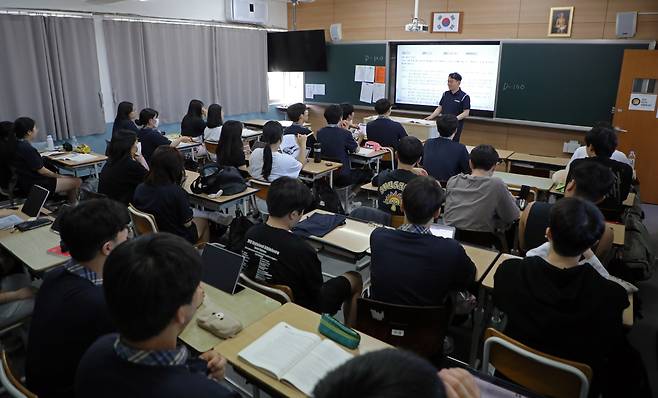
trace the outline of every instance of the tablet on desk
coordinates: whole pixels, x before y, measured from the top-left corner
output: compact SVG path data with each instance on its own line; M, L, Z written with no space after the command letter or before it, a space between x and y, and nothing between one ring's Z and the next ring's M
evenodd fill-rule
M46 189L38 185L33 185L23 206L21 210L26 215L31 218L36 218L40 214L41 210L47 199L50 192Z

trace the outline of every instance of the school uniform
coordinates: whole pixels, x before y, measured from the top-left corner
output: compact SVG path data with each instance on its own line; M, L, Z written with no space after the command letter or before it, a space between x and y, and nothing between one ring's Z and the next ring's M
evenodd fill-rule
M285 129L283 134L282 141L280 148L282 152L290 155L296 158L298 157L300 148L297 142L296 136L299 134L305 135L309 135L312 131L300 124L293 123L293 124ZM306 148L309 148L308 144Z
M267 181L273 181L281 177L286 177L297 178L303 166L297 159L288 154L277 152L272 152L272 167L270 175ZM249 167L250 173L253 178L265 181L266 180L263 176L264 154L264 148L255 148L250 157Z
M442 114L450 114L456 116L471 108L470 96L460 89L453 93L449 90L445 91L440 99L439 104L442 108ZM458 128L453 140L459 143L464 124L464 120L459 120Z
M389 147L397 149L400 139L408 135L403 126L399 123L392 120L385 116L381 116L366 124L366 130L367 136L369 141L374 141L385 147Z
M100 174L98 188L98 192L105 195L109 198L127 205L132 201L136 187L143 182L145 177L148 172L141 164L133 159L129 155L115 161L108 161L104 166Z
M128 119L121 119L119 120L115 120L113 124L112 135L113 136L115 135L117 131L122 130L128 130L133 132L137 135L139 133L140 129L132 120Z
M150 158L157 147L164 145L171 145L171 141L166 137L159 131L155 129L147 128L142 128L138 135L139 142L141 143L141 151L142 155L147 162L150 162Z
M358 145L349 131L341 128L334 124L329 124L317 132L317 140L321 145L321 153L323 158L335 160L343 164L340 171L334 175L336 185L343 186L355 184L368 181L371 177L362 170L350 169L350 163L349 154L358 151Z
M192 137L196 137L203 136L205 129L207 125L203 118L187 115L185 115L181 123L181 135L186 136Z
M16 146L14 157L12 164L15 169L17 180L17 185L20 191L26 196L33 185L39 185L53 193L56 191L56 178L44 176L37 172L45 166L42 158L36 149L26 140L18 140Z
M169 232L184 238L194 245L198 240L198 232L194 223L189 227L184 226L193 219L193 211L189 203L188 195L183 188L178 185L173 183L164 185L154 185L142 183L136 188L133 200L133 204L137 209L147 213L152 214L155 218L159 232Z
M464 145L456 141L443 137L430 139L425 142L422 163L423 168L427 171L429 175L440 181L445 182L452 177L461 173L470 174L469 157L468 151Z
M208 142L217 143L219 142L221 135L222 126L212 128L208 127L207 126L204 130L203 136L203 140Z

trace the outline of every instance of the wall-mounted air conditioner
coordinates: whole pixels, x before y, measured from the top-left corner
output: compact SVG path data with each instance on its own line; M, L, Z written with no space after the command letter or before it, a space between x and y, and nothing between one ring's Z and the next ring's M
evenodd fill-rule
M227 19L232 22L236 22L253 24L264 25L267 23L268 15L268 0L226 0L226 11Z

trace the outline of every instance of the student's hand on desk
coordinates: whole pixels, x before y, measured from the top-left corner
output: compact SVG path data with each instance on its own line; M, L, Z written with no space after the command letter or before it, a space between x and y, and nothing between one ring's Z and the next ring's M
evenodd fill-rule
M225 370L227 362L225 358L218 353L212 349L200 355L199 357L207 362L208 366L209 374L212 378L219 381L224 379Z
M449 398L480 398L480 392L472 375L467 370L459 368L452 368L450 369L443 369L438 374L439 377L443 382L446 392L446 396Z
M422 168L416 167L411 170L415 175L422 176L428 176L428 174L426 170Z

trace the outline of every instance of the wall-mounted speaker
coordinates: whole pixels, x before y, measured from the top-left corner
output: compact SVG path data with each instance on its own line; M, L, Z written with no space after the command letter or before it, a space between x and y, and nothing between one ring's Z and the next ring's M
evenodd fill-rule
M616 15L616 36L620 38L629 38L634 36L636 32L637 22L637 12L618 12Z

